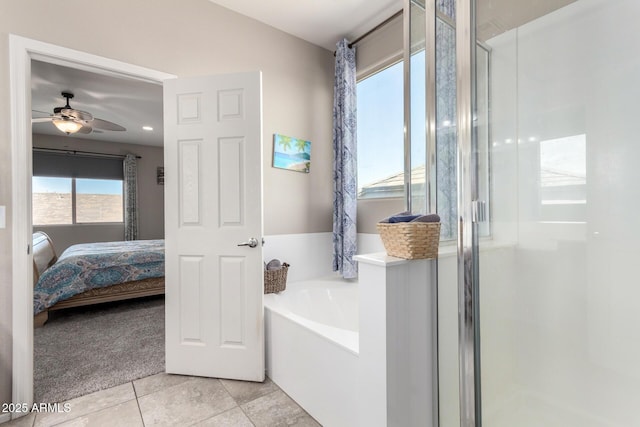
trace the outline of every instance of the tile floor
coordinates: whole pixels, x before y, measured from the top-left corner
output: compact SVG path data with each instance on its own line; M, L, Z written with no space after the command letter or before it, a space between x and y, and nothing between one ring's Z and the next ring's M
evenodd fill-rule
M321 426L274 383L268 379L261 383L172 375L162 373L70 400L71 407L69 413L34 413L0 426L6 427L88 426L92 427L115 426L129 427L146 426L197 426L201 427L226 426L238 427L285 426L313 427Z

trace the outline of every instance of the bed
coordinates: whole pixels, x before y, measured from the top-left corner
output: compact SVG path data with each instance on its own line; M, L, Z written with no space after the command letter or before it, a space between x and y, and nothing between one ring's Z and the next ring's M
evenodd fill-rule
M164 240L144 240L120 242L105 242L74 245L65 250L58 259L51 239L45 232L35 232L33 236L34 300L34 327L42 326L48 319L48 313L54 310L155 295L164 294Z

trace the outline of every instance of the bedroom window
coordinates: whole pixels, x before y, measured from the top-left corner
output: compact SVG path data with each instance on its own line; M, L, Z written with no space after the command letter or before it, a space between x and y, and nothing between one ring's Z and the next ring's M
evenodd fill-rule
M33 197L32 198L33 220L33 225L73 224L72 209L72 179L68 178L48 177L33 177L32 190Z
M67 178L34 176L32 185L33 225L62 225L92 223L123 223L123 180L110 179Z

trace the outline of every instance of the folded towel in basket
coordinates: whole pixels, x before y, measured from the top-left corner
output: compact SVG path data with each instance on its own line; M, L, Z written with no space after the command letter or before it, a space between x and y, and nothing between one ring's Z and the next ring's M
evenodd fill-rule
M425 215L417 214L411 214L408 212L401 212L383 220L379 223L390 223L413 222L440 222L440 217L436 214L429 214Z
M411 221L412 222L440 222L440 218L439 215L435 214L426 214L428 215L423 215L419 216Z
M281 268L282 266L281 262L277 259L274 259L265 265L265 269L268 270L277 270Z
M391 223L410 222L420 217L422 215L396 215L389 218L387 222Z

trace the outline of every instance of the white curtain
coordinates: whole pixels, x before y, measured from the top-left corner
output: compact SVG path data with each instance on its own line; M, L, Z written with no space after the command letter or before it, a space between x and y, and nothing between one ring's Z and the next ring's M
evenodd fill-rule
M124 182L124 221L125 227L124 240L136 240L138 235L138 223L137 200L137 159L135 155L131 154L127 154L123 162Z

